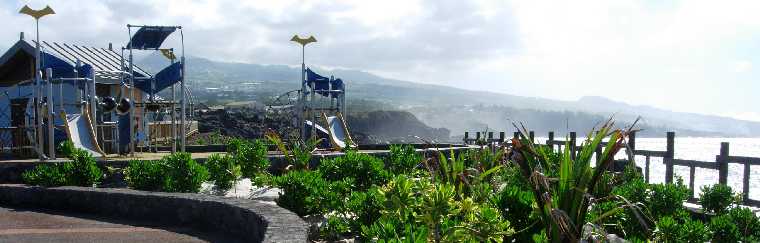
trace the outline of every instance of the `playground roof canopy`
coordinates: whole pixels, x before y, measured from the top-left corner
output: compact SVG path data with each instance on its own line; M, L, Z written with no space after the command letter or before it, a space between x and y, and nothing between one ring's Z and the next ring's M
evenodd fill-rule
M131 38L129 43L128 43L127 47L133 49L141 49L145 50L149 49L158 50L165 39L175 31L178 27L168 26L142 26Z
M122 59L120 55L111 49L81 46L71 44L42 41L41 48L46 55L43 54L43 61L47 61L54 60L57 64L71 67L75 67L78 59L82 65L88 65L92 67L95 73L96 83L115 84L120 83L120 76L119 72L126 69L122 68ZM33 79L35 70L35 41L29 41L21 39L0 57L0 86L9 86L14 85L20 82ZM135 66L135 76L150 76L146 71ZM128 66L128 60L124 60L123 65ZM54 69L54 74L57 73Z

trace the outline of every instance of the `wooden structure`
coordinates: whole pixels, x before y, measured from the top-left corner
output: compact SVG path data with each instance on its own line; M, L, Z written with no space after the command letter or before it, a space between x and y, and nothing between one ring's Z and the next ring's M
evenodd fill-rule
M674 157L675 151L675 132L666 132L666 145L664 150L642 150L636 149L636 134L632 133L627 141L634 157L639 155L644 157L644 167L642 169L646 182L650 183L650 167L652 158L662 158L662 162L665 166L665 183L673 183L674 179L674 170L675 166L689 167L688 180L688 187L692 192L689 198L689 202L696 202L697 198L694 196L695 184L695 172L696 168L700 168L712 170L718 173L718 184L727 184L729 171L729 164L737 164L743 166L742 188L741 187L742 199L742 204L750 206L760 207L760 200L749 199L751 166L756 166L760 165L760 158L756 157L733 156L729 154L730 148L730 143L722 141L719 152L715 157L715 161L704 161L680 159ZM493 145L500 145L511 146L511 142L504 139L504 132L499 133L499 138L493 139L493 132L487 132L487 138L483 138L481 132L476 132L475 138L470 137L470 132L465 132L463 140L464 144ZM571 155L574 156L578 154L577 145L578 147L577 137L575 132L570 132L568 136L569 140L556 140L553 132L549 132L545 145L561 150L565 146L570 146ZM597 159L606 142L603 142L596 150ZM533 141L535 137L534 131L530 131L528 137ZM513 137L518 137L520 132L515 132Z

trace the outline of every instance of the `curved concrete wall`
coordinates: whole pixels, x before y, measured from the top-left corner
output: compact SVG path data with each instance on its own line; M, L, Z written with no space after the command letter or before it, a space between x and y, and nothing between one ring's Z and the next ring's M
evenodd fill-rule
M243 199L222 198L203 194L150 192L127 189L70 187L45 188L41 187L21 185L0 184L0 204L51 209L68 210L107 216L164 223L168 225L187 225L201 229L213 229L239 236L251 242L307 242L308 226L302 219L293 213L276 205Z

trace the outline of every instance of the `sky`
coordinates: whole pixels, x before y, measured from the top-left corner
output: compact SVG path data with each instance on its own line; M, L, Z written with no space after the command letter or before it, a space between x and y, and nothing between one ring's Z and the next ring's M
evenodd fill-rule
M187 54L219 61L270 64L300 65L300 47L288 40L295 34L315 36L318 41L306 47L307 65L329 68L357 69L396 79L527 96L571 100L590 95L601 96L636 105L647 105L670 110L727 116L760 122L760 1L678 1L656 0L583 1L437 0L345 0L333 1L253 0L184 1L178 0L1 0L0 5L0 22L5 23L0 36L0 48L5 49L14 43L23 30L30 39L34 30L33 19L17 12L26 3L36 10L49 4L58 13L41 19L40 31L43 39L106 47L110 41L116 46L124 45L128 39L126 24L183 25Z

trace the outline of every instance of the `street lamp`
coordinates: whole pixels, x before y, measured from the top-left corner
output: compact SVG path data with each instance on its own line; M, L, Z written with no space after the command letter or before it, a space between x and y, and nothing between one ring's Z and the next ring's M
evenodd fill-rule
M301 81L302 85L301 92L299 104L300 107L298 108L301 113L299 116L299 122L298 126L300 131L300 137L305 140L305 132L303 128L304 121L305 103L306 88L305 83L305 46L310 43L317 42L317 41L312 35L307 38L302 38L295 34L290 41L292 41L301 44L302 48L302 60ZM314 121L312 121L312 134L314 134Z
M40 159L44 159L43 149L42 127L41 106L42 93L41 86L41 56L40 51L39 28L39 19L47 15L55 14L54 10L48 6L40 10L34 10L26 5L19 11L19 13L28 15L35 18L36 30L36 47L35 51L36 61L35 65L36 69L35 76L35 90L37 102L35 102L37 126L36 130L37 136L37 151ZM48 97L48 102L51 102L52 97ZM53 134L49 134L49 136L53 136ZM47 121L51 123L53 121Z

